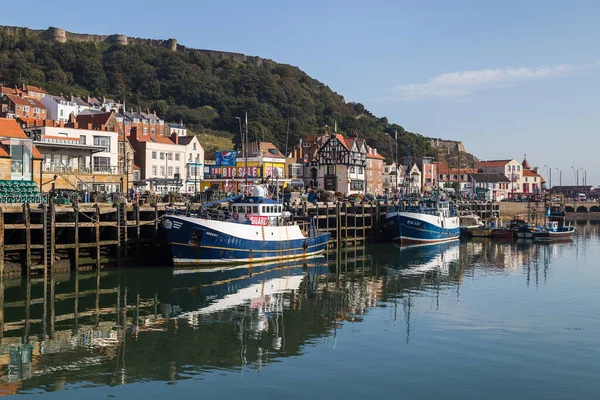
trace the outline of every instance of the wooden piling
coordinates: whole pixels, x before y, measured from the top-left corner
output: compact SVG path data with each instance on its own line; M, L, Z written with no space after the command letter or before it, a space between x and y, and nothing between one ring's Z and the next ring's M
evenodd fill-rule
M55 251L56 251L55 235L56 213L56 206L53 200L50 204L50 216L49 214L50 221L48 242L50 251L49 252L49 263L48 267L52 273L54 269L54 265L56 257Z
M363 246L365 244L366 236L366 222L365 209L365 205L363 202L362 207L362 242Z
M134 204L135 222L135 230L136 234L135 235L136 239L135 248L135 253L136 263L138 266L140 262L141 252L141 242L140 219L140 207L138 203Z
M31 216L29 203L23 204L23 209L25 224L25 260L26 272L29 276L31 273L32 264L31 255Z
M121 221L121 217L123 204L117 202L116 207L116 251L117 267L121 265L122 244L122 240L121 236L122 232Z
M78 208L74 208L74 242L75 246L74 251L74 265L75 271L79 271L79 210ZM76 281L76 289L78 284Z
M2 277L4 273L4 263L5 265L4 258L5 254L4 249L5 244L4 241L4 213L1 207L0 209L0 277Z
M122 210L122 214L119 214L119 219L122 215L121 225L122 223L122 235L121 239L122 243L122 251L123 257L127 258L128 256L128 233L127 204L123 203L122 205L121 203ZM189 209L189 204L188 207Z
M158 255L158 217L159 219L158 212L158 206L156 203L154 206L154 219L152 236L153 254L155 260Z
M101 262L100 257L101 259L100 240L100 218L101 214L100 212L100 208L98 204L94 204L95 210L95 237L96 259L96 267L99 271L101 267Z
M0 276L0 341L3 337L4 329L4 278L1 273Z

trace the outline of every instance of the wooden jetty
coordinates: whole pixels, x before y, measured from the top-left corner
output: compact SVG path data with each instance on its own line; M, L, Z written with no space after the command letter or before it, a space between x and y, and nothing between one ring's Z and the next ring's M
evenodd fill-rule
M76 205L61 205L51 202L47 204L0 205L0 275L26 275L51 271L89 269L109 265L119 266L128 265L165 265L170 263L169 251L161 251L165 243L161 242L159 224L168 207L187 212L196 208L198 204L162 204L144 205L120 203L106 204L80 203ZM331 233L330 249L363 246L368 242L380 241L386 213L394 208L394 204L381 202L359 203L351 202L307 203L295 203L290 207L296 219L313 218L318 231ZM482 202L458 203L459 213L475 213L484 218L497 212L498 204Z

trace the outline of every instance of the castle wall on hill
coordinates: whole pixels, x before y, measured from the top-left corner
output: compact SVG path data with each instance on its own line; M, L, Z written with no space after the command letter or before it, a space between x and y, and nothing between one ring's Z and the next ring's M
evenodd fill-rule
M262 65L264 60L260 57L256 56L249 56L239 53L228 52L212 50L194 49L189 49L179 44L176 39L172 38L165 40L148 39L129 37L122 34L104 35L84 34L68 32L63 29L55 27L51 27L46 30L35 30L23 27L4 26L0 26L0 31L6 34L20 37L37 36L49 41L62 43L71 42L81 42L104 43L112 45L119 45L142 44L151 46L167 48L172 51L197 51L209 57L216 57L222 59L232 59L239 62L249 62L258 66Z
M459 141L446 140L438 139L430 139L431 146L435 149L437 147L439 147L439 149L445 149L449 148L452 150L456 150L456 147L458 143L458 150L461 152L467 152L465 147L463 143Z

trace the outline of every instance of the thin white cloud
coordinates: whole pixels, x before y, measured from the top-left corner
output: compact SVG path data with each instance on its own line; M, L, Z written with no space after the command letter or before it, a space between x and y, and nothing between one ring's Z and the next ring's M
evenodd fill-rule
M432 77L425 83L418 83L398 85L394 88L397 93L397 98L404 100L413 100L436 97L455 97L464 96L482 88L497 87L529 81L554 78L574 75L599 66L599 63L594 64L574 65L564 64L545 66L534 68L523 67L517 68L501 68L451 72Z

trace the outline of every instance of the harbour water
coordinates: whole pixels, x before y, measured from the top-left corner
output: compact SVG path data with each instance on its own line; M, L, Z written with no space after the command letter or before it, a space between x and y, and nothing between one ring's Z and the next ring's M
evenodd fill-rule
M600 224L583 222L573 240L559 243L507 242L484 239L404 249L386 243L344 253L339 261L332 256L312 259L304 263L288 263L210 271L136 268L69 273L44 278L2 280L2 334L0 353L0 394L63 399L148 398L295 398L438 398L463 399L598 398L600 394L596 381L600 373L600 302L597 298L600 286Z

